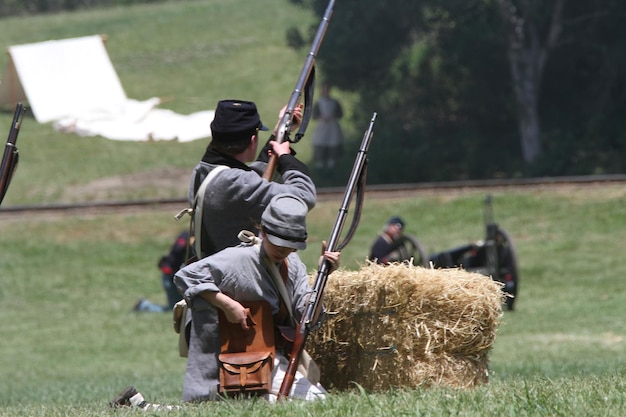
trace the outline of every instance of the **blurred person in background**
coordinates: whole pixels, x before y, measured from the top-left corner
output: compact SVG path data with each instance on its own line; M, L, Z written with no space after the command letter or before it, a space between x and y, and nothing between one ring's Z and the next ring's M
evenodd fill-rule
M330 169L334 168L337 160L341 155L343 147L344 137L342 129L339 121L343 116L343 110L339 101L330 95L331 86L327 83L323 83L321 97L314 105L312 113L312 118L317 122L312 141L314 154L313 157L316 168L321 169L325 168Z
M370 251L369 260L382 264L387 264L395 261L402 260L400 255L395 250L399 247L394 243L399 242L399 238L403 235L405 224L404 220L398 216L392 216L386 223L382 231L378 236L372 245Z
M182 298L173 282L174 274L185 264L187 253L187 249L189 242L189 231L182 231L176 238L168 253L160 258L157 265L161 272L162 281L162 285L166 295L167 302L166 306L154 303L144 298L140 299L134 307L134 311L143 312L171 312L175 304L182 299Z

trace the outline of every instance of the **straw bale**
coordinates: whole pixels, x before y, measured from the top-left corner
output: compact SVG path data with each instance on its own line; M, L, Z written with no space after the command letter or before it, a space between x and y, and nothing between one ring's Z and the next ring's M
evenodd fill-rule
M344 389L352 387L354 381L370 391L375 391L404 386L411 387L435 385L446 385L456 387L469 387L488 382L488 354L493 344L501 317L504 298L501 284L486 276L459 269L429 269L405 263L398 263L384 266L368 262L357 271L337 270L329 277L323 299L328 315L321 327L311 333L306 347L322 370L322 384L329 388Z

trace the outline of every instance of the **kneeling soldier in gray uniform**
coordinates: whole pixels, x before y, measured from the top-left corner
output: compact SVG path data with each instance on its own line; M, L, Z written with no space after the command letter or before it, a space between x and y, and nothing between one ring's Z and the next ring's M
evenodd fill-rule
M307 269L295 251L306 248L307 230L305 221L308 210L306 203L299 198L288 194L279 194L272 199L261 218L261 238L257 238L254 233L240 233L243 243L239 246L228 248L184 267L175 276L175 283L189 306L193 318L190 336L187 367L183 389L183 402L214 400L225 394L225 387L219 384L224 381L225 364L219 359L224 357L224 325L236 324L239 329L240 339L227 341L230 346L248 344L248 340L260 334L268 334L267 329L263 327L267 317L252 318L248 304L262 302L269 306L271 333L276 335L275 342L270 347L272 360L270 366L271 382L265 386L266 391L257 391L270 401L275 399L282 382L288 362L285 355L290 351L274 327L295 328L305 307L307 296L312 291L308 281ZM310 380L298 371L289 397L310 400L325 397L326 391L318 382ZM339 264L340 252L326 251L326 242L322 243L323 258L329 261L333 271ZM132 390L133 398L125 403L148 407L140 393ZM251 366L240 375L242 393L246 393L246 374L252 379L254 370ZM249 361L233 360L234 364L250 365Z

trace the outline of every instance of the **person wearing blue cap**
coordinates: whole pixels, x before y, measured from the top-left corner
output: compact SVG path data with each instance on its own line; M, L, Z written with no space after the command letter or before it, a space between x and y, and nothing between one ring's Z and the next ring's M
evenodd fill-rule
M203 200L202 217L201 253L196 255L199 259L238 244L238 234L242 229L257 232L262 213L274 196L281 193L289 193L302 199L309 210L314 207L316 200L316 189L307 166L295 157L295 153L290 147L289 140L278 144L274 140L278 123L269 139L256 158L259 142L259 132L269 130L261 121L256 105L250 101L228 99L219 101L216 108L214 119L211 124L212 138L201 160L194 169L191 176L188 193L189 204L193 207L195 197L203 182L212 171L221 166L229 168L218 172L206 187ZM261 176L267 165L270 152L278 157L277 173L281 176L277 181L266 181ZM302 117L302 109L298 107L293 111L296 122L292 125L293 129L297 128ZM279 114L279 121L285 109L284 107Z
M382 232L378 236L371 247L370 251L369 260L382 264L388 264L388 263L400 260L398 256L394 256L394 251L397 247L393 244L402 236L405 225L404 220L398 216L392 216L386 223Z

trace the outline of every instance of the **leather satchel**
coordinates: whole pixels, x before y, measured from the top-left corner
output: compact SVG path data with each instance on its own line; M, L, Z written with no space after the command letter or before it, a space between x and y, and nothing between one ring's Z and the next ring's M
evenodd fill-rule
M240 302L249 311L248 318L249 331L243 330L240 323L229 323L222 311L218 309L218 313L221 345L221 352L218 357L220 366L219 371L220 380L219 393L223 395L238 395L242 394L257 395L263 395L269 393L271 389L275 352L275 346L273 320L270 304L266 301Z
M261 395L269 393L271 386L273 362L273 355L269 352L240 352L238 353L223 353L219 355L220 365L220 393L224 395L238 395L244 393L257 395Z

